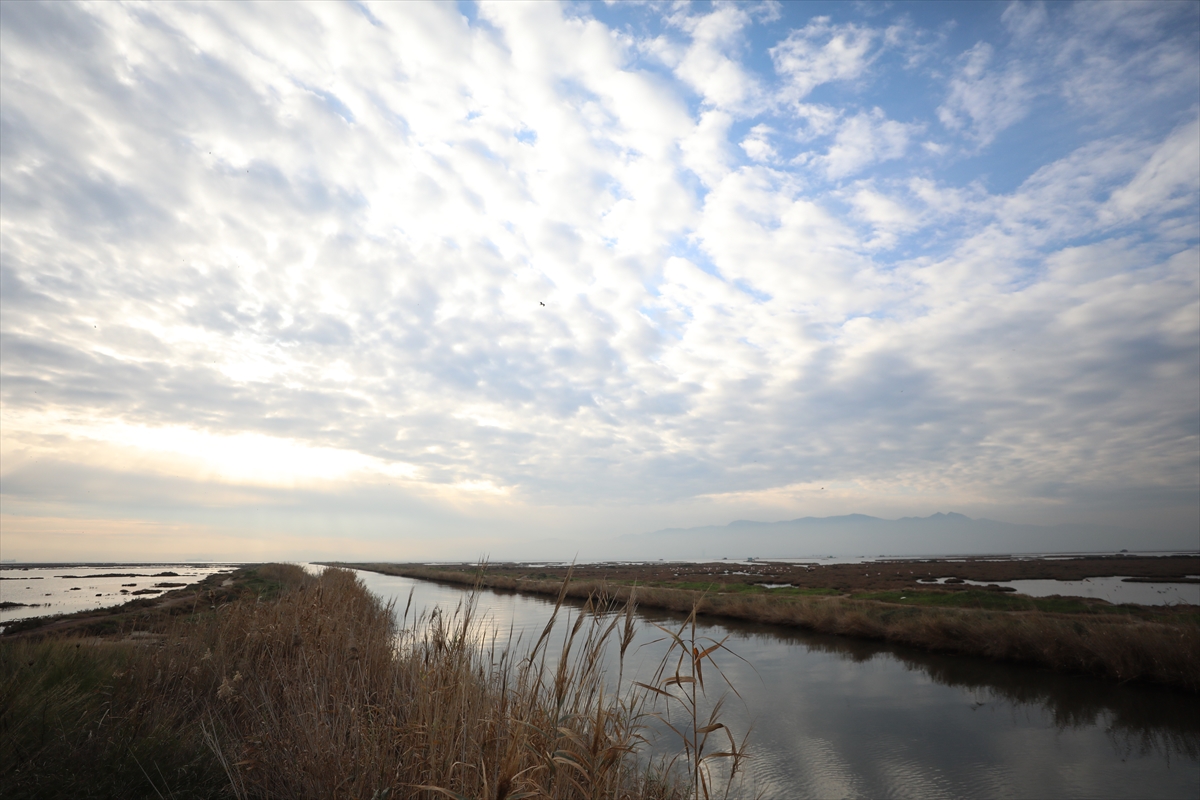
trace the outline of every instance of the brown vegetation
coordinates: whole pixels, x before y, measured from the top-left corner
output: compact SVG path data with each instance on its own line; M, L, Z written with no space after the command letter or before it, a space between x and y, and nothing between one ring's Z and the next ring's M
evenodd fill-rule
M569 585L569 597L608 596L615 602L626 602L636 593L637 605L687 613L694 608L701 614L796 627L833 634L879 639L934 651L1014 661L1062 671L1079 672L1124 681L1144 681L1200 693L1200 627L1194 610L1114 607L1100 601L1070 604L1048 599L1042 606L1052 609L1058 604L1078 614L1043 610L1033 600L974 589L974 593L916 588L857 597L751 592L719 592L716 585L709 591L661 586L631 586L579 577ZM557 581L517 577L503 567L482 571L412 565L365 564L352 566L389 574L542 594L557 593ZM937 605L944 598L955 605ZM712 565L673 565L679 567Z
M4 736L0 773L6 796L315 798L454 797L507 798L641 798L708 797L712 788L705 758L724 757L705 749L708 735L725 733L719 722L701 717L694 680L711 648L699 649L683 628L673 633L682 654L648 683L626 688L604 677L599 655L612 643L623 657L632 639L632 609L612 616L578 613L554 659L546 659L553 619L529 654L481 649L469 602L453 614L439 612L397 625L390 607L383 605L346 570L330 569L317 579L292 566L270 565L238 573L233 601L184 615L155 614L107 639L29 635L0 639L0 732ZM695 724L680 729L686 744L677 772L670 761L653 769L636 755L656 699L681 700L678 689L687 689ZM742 755L733 747L733 773Z
M953 578L989 583L1028 579L1081 580L1087 578L1122 576L1161 581L1189 582L1188 575L1200 575L1200 556L1102 556L1098 555L1056 559L1030 558L970 557L955 559L885 559L864 563L825 564L758 560L751 563L716 561L700 563L666 562L585 564L571 567L576 580L603 580L611 583L636 582L640 585L700 583L718 588L735 588L763 583L788 584L801 589L832 589L842 592L882 591L921 587L919 581ZM568 568L497 563L489 565L489 572L527 579L561 580ZM473 565L465 564L459 568L471 571Z

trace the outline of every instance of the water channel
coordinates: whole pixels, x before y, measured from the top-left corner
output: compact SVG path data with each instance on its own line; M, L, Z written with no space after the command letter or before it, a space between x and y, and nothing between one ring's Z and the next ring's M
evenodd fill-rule
M1200 698L1183 693L1143 686L1126 685L971 658L944 656L892 645L728 621L702 623L700 634L717 640L730 636L726 645L746 661L726 656L719 663L743 699L729 697L722 720L738 731L750 729L751 766L738 796L771 798L892 797L949 798L1195 798L1200 796ZM553 606L542 597L487 591L480 593L477 608L495 637L520 639L519 651L541 633ZM438 607L451 612L467 594L451 586L359 571L367 588L403 609L411 594L413 609ZM663 651L660 632L652 623L678 626L679 618L652 610L641 613L633 660L626 667L626 679L647 680Z

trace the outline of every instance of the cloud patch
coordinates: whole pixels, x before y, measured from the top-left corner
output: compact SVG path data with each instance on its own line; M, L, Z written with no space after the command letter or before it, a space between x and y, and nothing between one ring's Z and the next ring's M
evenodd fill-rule
M782 98L790 102L801 102L817 87L830 82L854 81L864 75L871 62L875 43L880 37L878 31L852 23L833 24L829 17L816 17L802 28L791 31L786 38L769 50L776 70L783 80L780 92Z

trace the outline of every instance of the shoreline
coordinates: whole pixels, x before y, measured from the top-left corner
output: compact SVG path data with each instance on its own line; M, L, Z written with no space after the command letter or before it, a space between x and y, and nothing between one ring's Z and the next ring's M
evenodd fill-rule
M1200 693L1200 607L1117 606L1089 598L1030 598L987 587L954 585L919 586L906 575L900 590L894 576L870 576L844 591L828 585L834 573L823 576L827 585L766 589L752 583L765 575L712 575L712 568L721 561L702 564L647 564L639 568L590 565L573 571L564 596L581 602L594 597L619 605L632 600L640 606L716 618L728 618L907 645L929 651L1012 662L1069 673L1080 673L1122 682L1133 681L1161 685L1194 694ZM322 562L327 565L450 584L558 597L571 569L502 564L467 569L452 565ZM963 564L946 564L923 561L930 573ZM1190 563L1152 566L1152 570L1195 567ZM996 562L977 565L986 572ZM808 575L812 584L823 577ZM1081 565L1067 565L1068 574ZM708 585L694 579L704 576Z

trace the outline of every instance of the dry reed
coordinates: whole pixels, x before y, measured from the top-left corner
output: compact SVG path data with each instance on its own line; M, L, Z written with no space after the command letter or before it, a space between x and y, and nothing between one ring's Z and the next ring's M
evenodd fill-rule
M691 792L688 777L701 753L686 753L678 770L671 763L652 766L639 754L654 707L647 689L622 685L625 654L633 638L633 612L594 614L609 607L604 597L593 597L574 617L552 657L548 658L568 584L563 582L552 620L527 654L485 646L469 601L453 612L440 610L396 623L392 607L381 603L347 570L328 569L317 579L292 566L269 565L257 574L287 588L271 601L244 599L121 643L86 640L5 643L0 649L0 729L7 742L0 769L7 796L100 796L284 798L433 798L438 797L583 799L683 798ZM603 653L611 646L620 651L616 683L603 673ZM708 734L693 727L691 742ZM741 751L730 754L736 774Z

